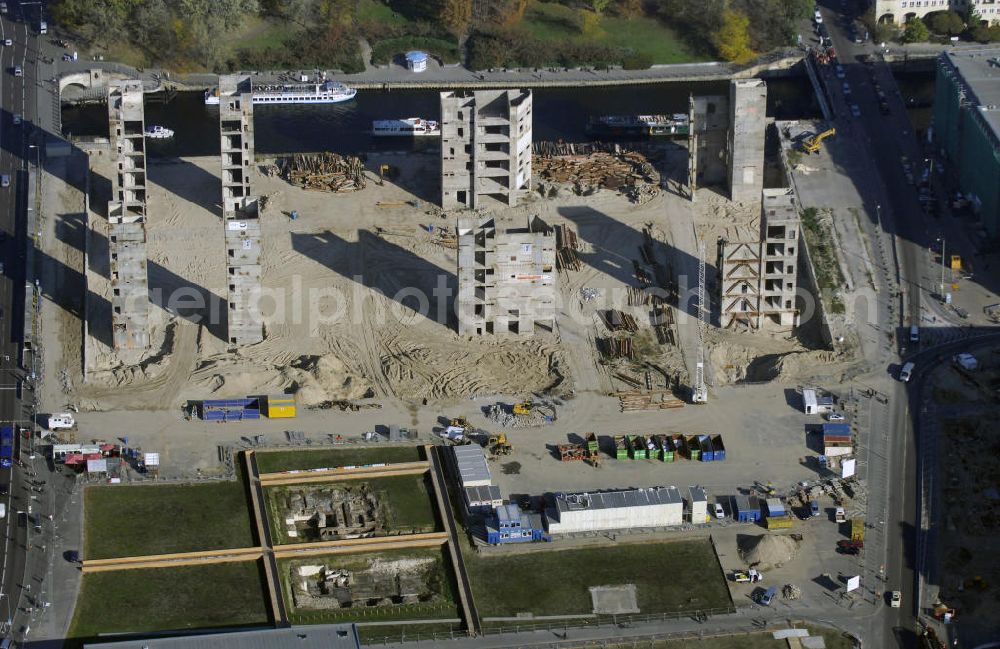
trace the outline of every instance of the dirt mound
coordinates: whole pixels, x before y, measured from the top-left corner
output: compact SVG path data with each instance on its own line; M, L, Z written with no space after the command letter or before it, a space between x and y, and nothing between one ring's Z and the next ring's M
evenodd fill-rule
M754 567L763 571L782 566L790 561L796 556L798 549L797 543L791 537L765 534L756 536L741 536L738 540L738 553L742 560L750 567Z

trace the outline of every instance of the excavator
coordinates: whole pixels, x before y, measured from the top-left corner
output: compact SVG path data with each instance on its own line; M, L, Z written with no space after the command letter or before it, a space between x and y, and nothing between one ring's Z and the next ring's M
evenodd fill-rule
M825 131L805 139L802 145L803 150L807 153L820 153L822 142L827 138L836 135L836 129L831 127Z
M491 456L509 455L513 449L507 438L505 433L498 433L490 436L488 442L488 448Z

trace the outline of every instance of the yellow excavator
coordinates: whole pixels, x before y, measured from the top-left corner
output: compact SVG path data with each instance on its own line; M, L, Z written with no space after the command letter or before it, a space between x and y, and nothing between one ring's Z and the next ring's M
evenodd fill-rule
M494 456L509 455L513 449L507 438L505 433L498 433L490 436L488 442L489 453Z
M818 134L805 139L802 145L804 151L811 154L820 152L822 143L827 138L836 135L836 128L830 128Z

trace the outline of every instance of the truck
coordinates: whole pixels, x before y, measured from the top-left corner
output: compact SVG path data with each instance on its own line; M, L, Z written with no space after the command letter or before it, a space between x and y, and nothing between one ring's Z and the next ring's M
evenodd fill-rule
M47 426L49 430L54 430L71 429L75 427L75 419L71 413L54 413L49 415L47 422Z
M865 534L865 522L863 518L855 518L851 520L851 537L852 541L863 542Z
M762 574L755 569L750 569L747 571L735 571L732 576L732 580L737 583L756 583L762 580Z

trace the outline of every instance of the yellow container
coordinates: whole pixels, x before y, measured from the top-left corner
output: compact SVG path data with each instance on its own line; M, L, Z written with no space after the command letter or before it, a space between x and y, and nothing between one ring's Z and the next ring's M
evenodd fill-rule
M296 415L296 406L293 397L285 395L280 395L276 396L269 396L266 400L266 416L269 418L294 418Z

